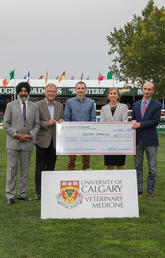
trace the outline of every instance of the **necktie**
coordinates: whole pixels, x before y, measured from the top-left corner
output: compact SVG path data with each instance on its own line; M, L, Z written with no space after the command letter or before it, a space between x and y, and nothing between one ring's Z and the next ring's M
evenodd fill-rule
M26 106L25 102L22 102L23 106L23 113L24 123L26 120Z
M142 119L143 119L146 108L146 101L144 101L142 109L142 114L141 112Z

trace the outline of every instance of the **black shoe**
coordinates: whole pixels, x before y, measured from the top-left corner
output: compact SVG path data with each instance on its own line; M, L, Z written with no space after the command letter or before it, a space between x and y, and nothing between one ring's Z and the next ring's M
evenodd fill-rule
M8 199L7 202L8 205L14 204L15 203L14 199Z
M144 193L142 191L138 191L138 195L142 195Z
M30 198L26 196L27 197L17 197L18 200L31 201L33 200L31 199Z
M36 194L35 196L35 200L41 200L41 195L40 194Z

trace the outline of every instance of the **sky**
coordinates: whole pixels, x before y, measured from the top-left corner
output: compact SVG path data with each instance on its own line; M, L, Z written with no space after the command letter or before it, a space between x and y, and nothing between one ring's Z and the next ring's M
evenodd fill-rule
M22 80L29 70L31 78L38 79L42 74L45 78L46 71L48 71L48 78L54 79L65 71L66 75L65 79L70 79L73 75L75 79L79 79L83 71L83 79L87 79L88 75L90 79L97 79L99 74L106 74L111 64L112 57L108 55L109 45L106 36L113 32L115 26L118 29L123 27L125 23L130 22L134 14L140 15L142 10L146 7L148 0L27 0L6 0L0 2L0 33L1 37L0 44L0 78L5 78L15 67L15 78ZM155 0L155 4L159 7L165 6L165 0Z

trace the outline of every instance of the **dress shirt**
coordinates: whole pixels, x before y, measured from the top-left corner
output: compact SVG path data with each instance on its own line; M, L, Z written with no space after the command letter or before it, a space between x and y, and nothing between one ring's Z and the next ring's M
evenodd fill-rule
M145 99L146 103L146 107L145 110L146 110L151 100L151 98L146 100ZM142 115L142 111L144 103L144 98L143 98L141 102L141 113Z
M91 98L84 97L83 101L82 99L81 101L77 96L70 99L66 102L64 114L64 120L67 121L83 121L85 122L96 121L96 113L93 100L89 99Z
M51 106L47 100L46 98L46 102L48 106L48 108L50 115L51 119L54 119L54 106L55 108L54 102Z
M27 119L27 114L28 104L27 106L28 100L24 101L20 100L22 99L19 98L20 105L22 113L23 115L23 102L25 103L26 107L26 117Z

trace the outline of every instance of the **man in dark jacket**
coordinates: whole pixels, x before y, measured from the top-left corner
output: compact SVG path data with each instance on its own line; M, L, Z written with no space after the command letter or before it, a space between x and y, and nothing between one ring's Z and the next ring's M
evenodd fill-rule
M134 123L132 128L136 130L136 154L134 159L135 163L135 167L137 171L138 190L138 194L143 194L143 160L144 150L146 153L149 169L148 174L148 178L147 189L149 198L153 198L154 196L156 180L157 172L157 148L159 144L156 128L160 121L161 109L161 104L151 98L154 92L154 84L150 82L145 82L142 89L143 93L143 99L134 103L132 110L132 119Z

